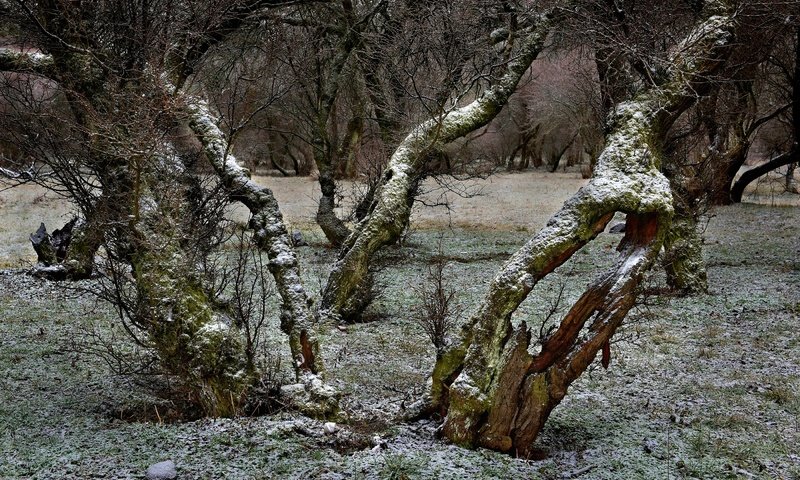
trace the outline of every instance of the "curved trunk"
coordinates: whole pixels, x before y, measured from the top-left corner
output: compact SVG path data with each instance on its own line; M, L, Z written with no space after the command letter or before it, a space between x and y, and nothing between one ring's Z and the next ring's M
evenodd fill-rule
M446 415L442 433L458 445L484 447L529 457L534 441L553 408L562 400L570 384L584 371L600 351L603 366L610 362L609 340L636 300L636 288L659 252L673 215L672 196L668 180L659 171L663 138L672 121L696 100L696 92L704 87L705 78L721 64L732 36L733 22L727 15L713 16L693 31L678 51L672 78L659 88L617 106L611 122L611 133L596 165L595 176L552 217L547 225L505 263L490 285L486 298L463 330L461 339L435 364L432 388L433 407ZM622 252L614 267L588 287L553 333L538 339L531 349L531 332L524 322L514 329L510 319L513 313L541 278L545 277L599 233L618 210L627 213L626 233L618 249Z
M270 190L251 181L243 168L238 165L235 158L228 152L228 145L205 101L189 98L186 105L189 124L203 145L206 156L230 192L231 198L242 203L250 210L251 216L249 227L253 230L258 247L267 252L269 260L269 269L275 280L281 299L281 328L289 337L294 366L299 376L302 372L322 373L323 367L319 346L314 327L314 319L311 309L311 302L303 287L296 255L276 200Z
M371 287L370 264L372 255L384 246L393 243L400 237L408 222L415 194L425 161L433 151L438 150L441 146L485 125L494 118L514 91L519 81L543 47L549 27L549 19L543 16L540 21L528 34L522 50L513 62L509 64L507 73L479 98L466 106L447 113L440 118L433 118L419 125L402 141L393 154L385 170L367 216L355 226L353 232L344 243L338 259L331 272L323 294L322 309L334 317L347 321L356 319L369 301Z
M317 164L319 171L319 182L321 190L321 195L315 219L325 235L327 239L333 246L338 247L342 245L345 240L350 234L350 230L342 220L337 215L335 211L336 203L336 183L333 177L333 166L322 163L318 161Z
M730 198L735 203L741 202L745 188L751 183L762 176L778 168L785 166L794 164L798 158L798 147L796 146L789 152L778 156L743 173L737 181L733 185L730 191ZM789 186L789 177L787 177L787 191Z

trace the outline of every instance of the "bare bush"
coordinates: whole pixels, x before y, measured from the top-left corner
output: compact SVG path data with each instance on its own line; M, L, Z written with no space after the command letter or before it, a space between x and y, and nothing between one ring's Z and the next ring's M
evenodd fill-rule
M445 268L448 262L442 251L440 245L439 252L434 258L432 263L427 266L427 273L422 283L413 288L418 301L413 310L413 319L421 326L436 349L437 360L447 347L447 337L454 327L463 311L463 307L458 300L455 289L449 283L444 273Z

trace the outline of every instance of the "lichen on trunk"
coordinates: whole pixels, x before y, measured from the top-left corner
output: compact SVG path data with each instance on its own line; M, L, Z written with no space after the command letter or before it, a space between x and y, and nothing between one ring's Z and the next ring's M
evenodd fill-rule
M611 356L609 341L635 302L637 286L658 255L674 214L669 182L659 170L664 138L672 122L694 102L707 77L722 64L733 36L733 22L724 9L696 26L672 60L674 67L666 83L616 107L610 125L611 132L596 165L595 176L552 217L547 225L510 258L494 278L482 303L463 329L461 338L441 357L434 370L430 408L446 414L442 433L453 442L470 447L481 446L526 457L532 453L533 443L553 408L561 401L570 385L602 351L601 362L607 367ZM541 279L550 273L601 232L616 211L627 213L625 235L618 248L620 255L615 265L586 289L553 332L531 345L531 333L525 322L514 329L510 317Z
M267 253L269 260L269 269L275 280L281 299L281 327L288 336L294 363L298 376L304 372L319 374L324 370L319 350L319 343L316 335L311 304L302 283L298 261L276 200L270 190L253 182L229 151L227 141L208 105L205 101L187 95L185 107L188 122L202 144L207 158L225 186L229 189L231 198L244 204L251 212L249 227L253 230L256 244Z
M707 293L708 289L708 283L706 270L702 252L702 238L700 234L697 218L690 212L676 212L672 225L665 238L662 263L666 273L668 286L677 292L689 295Z
M521 41L522 46L516 57L509 63L505 74L478 98L467 105L421 123L408 134L391 156L367 215L355 225L351 234L345 241L324 289L321 308L326 314L344 321L356 320L371 297L371 280L370 267L372 256L381 248L398 240L408 223L418 184L422 176L425 162L431 153L439 150L442 146L459 138L490 122L505 105L522 77L542 49L551 23L550 16L542 15L537 19L536 24L527 28Z

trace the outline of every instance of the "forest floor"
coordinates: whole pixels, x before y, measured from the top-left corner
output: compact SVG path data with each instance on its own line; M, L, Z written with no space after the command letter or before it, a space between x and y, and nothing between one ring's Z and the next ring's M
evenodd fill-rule
M553 413L537 443L545 458L527 461L484 450L465 450L436 439L435 421L404 423L393 419L422 393L433 362L433 349L413 315L419 297L410 286L424 284L428 265L443 255L448 261L445 273L467 315L480 300L493 274L583 182L574 174L528 173L496 176L475 185L483 188L483 196L453 200L449 216L440 208L419 210L403 246L388 248L379 258L381 295L367 312L375 321L341 328L321 325L329 381L342 392L342 403L349 417L335 434L324 434L322 423L285 410L261 417L170 422L169 405L155 400L139 385L116 375L99 358L73 352L75 344L92 332L123 339L112 309L74 290L24 274L33 259L27 237L43 220L51 229L64 223L67 206L32 187L0 192L0 287L0 478L143 478L148 465L164 460L174 460L181 479L208 478L310 479L613 478L800 478L800 241L800 204L798 197L780 193L777 180L760 184L742 204L711 210L705 235L710 294L686 298L651 294L628 320L613 347L610 369L593 368L577 381ZM317 294L335 255L313 224L316 184L309 178L258 178L274 189L290 224L304 233L311 246L298 249L308 290ZM562 309L613 260L619 235L604 233L539 286L514 316L534 326L563 288ZM263 342L263 351L289 358L274 311ZM655 292L664 280L657 270L649 281Z

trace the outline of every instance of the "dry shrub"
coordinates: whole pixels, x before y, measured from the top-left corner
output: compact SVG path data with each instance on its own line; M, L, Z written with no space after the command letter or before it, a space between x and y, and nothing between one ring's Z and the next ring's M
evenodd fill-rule
M448 281L444 273L445 268L448 262L442 253L440 244L439 253L427 267L427 272L421 284L413 288L418 301L413 310L414 319L423 329L436 349L437 358L442 354L447 344L447 337L456 324L463 311L463 307L459 302L455 290Z

